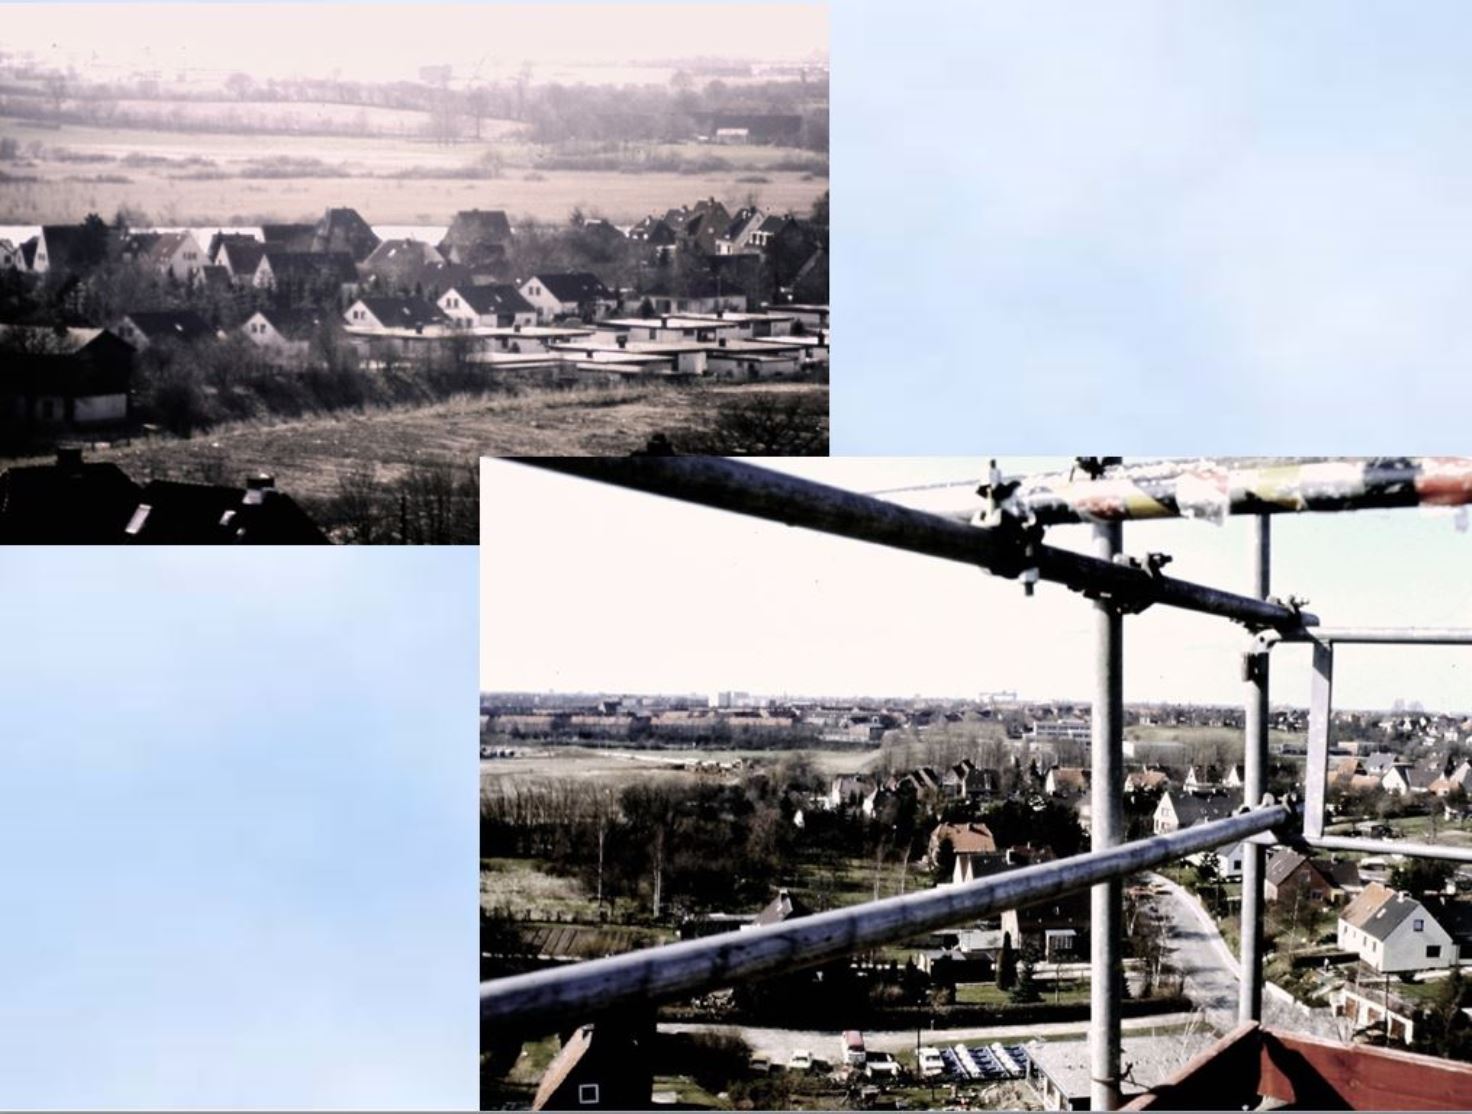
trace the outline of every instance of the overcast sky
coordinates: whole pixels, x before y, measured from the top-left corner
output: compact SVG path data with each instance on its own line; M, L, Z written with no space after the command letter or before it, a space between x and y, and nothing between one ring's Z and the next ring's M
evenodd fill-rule
M0 548L0 1059L0 1104L9 1109L474 1108L478 1019L473 975L475 950L474 557L469 549Z
M617 64L698 56L773 61L796 60L827 52L827 11L824 5L780 3L719 5L651 3L377 4L195 2L171 4L7 4L0 8L4 48L33 51L47 57L148 69L200 68L224 72L240 70L260 76L329 76L335 71L353 79L413 79L422 65L452 64L456 77L509 77L530 61L534 80L561 76L536 69L564 62Z
M1472 111L1472 7L1461 0L1294 0L1180 3L1175 0L1015 0L935 6L933 18L889 19L886 0L835 4L833 50L839 65L834 108L835 226L850 230L835 277L835 303L863 307L864 344L849 346L835 403L834 452L929 453L968 451L979 442L1024 452L1106 441L1129 452L1386 452L1412 438L1420 452L1464 452L1472 383L1472 334L1466 327L1467 290L1472 289L1472 149L1465 140ZM845 81L853 73L884 73L884 81Z
M1092 691L1092 617L1089 603L1060 587L1044 585L1028 600L1019 584L964 567L496 461L482 463L482 689L664 691L973 696L982 691L1014 689L1027 696L1089 698ZM1278 516L1274 522L1274 592L1309 597L1312 609L1332 625L1472 625L1472 534L1455 510ZM1243 632L1224 620L1156 607L1126 621L1126 699L1238 702ZM1397 698L1472 711L1472 649L1345 647L1336 674L1336 704L1387 708ZM1250 524L1239 517L1219 526L1191 520L1126 525L1126 552L1170 552L1172 575L1232 590L1250 591ZM978 475L983 461L834 459L773 464L825 482L862 491ZM1274 653L1274 700L1307 704L1309 650L1285 646ZM968 487L909 498L934 509L975 501ZM1088 527L1050 529L1053 544L1088 546ZM1003 457L1004 469L1029 470L1059 462Z

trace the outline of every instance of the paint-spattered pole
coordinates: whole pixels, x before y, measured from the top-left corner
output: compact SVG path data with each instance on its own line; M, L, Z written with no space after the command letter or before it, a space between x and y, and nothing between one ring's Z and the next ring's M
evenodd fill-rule
M1105 852L1123 843L1123 615L1109 600L1098 600L1094 605L1096 650L1094 698L1091 711L1091 847L1094 853ZM1096 1110L1114 1110L1120 1106L1121 998L1123 973L1122 952L1122 882L1113 877L1095 885L1091 892L1091 1020L1089 1039L1091 1074L1091 1107ZM1111 562L1122 548L1122 527L1118 522L1094 526L1094 555Z
M1142 568L1039 544L1029 551L1016 531L973 526L740 461L714 457L520 458L524 464L721 509L979 567L997 575L1013 579L1034 568L1040 580L1136 606L1153 603L1226 617L1255 629L1293 630L1317 624L1317 617L1285 606L1160 575Z
M1190 517L1218 521L1229 515L1341 511L1428 506L1454 506L1472 503L1472 457L1417 457L1250 461L1180 460L1111 466L1095 479L1083 473L1021 477L1004 507L1019 516L1030 516L1042 524Z
M481 984L482 1033L494 1036L544 1033L596 1013L629 1004L653 1005L840 958L987 915L1083 889L1110 878L1121 878L1200 850L1286 825L1295 815L1286 805L1272 805L1185 829L1070 858L1009 871L967 884L941 887L790 920L786 922L517 975Z
M1239 985L1239 1022L1261 1021L1263 986L1262 960L1265 848L1255 843L1242 844L1243 858L1240 943L1241 977ZM1265 792L1268 757L1270 649L1255 639L1244 657L1245 717L1243 779L1244 801L1253 806L1259 802ZM1267 598L1270 592L1271 550L1271 519L1264 515L1255 518L1252 541L1253 591L1260 598Z

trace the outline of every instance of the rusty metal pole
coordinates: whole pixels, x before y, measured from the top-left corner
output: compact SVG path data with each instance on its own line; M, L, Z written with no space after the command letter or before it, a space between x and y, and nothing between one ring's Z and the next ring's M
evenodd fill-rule
M1095 853L1124 843L1123 804L1123 618L1119 607L1107 597L1095 601L1096 671L1091 730L1091 848ZM1120 1106L1121 1000L1123 974L1122 951L1122 880L1115 878L1094 886L1091 891L1091 1020L1089 1042L1092 1110L1114 1110ZM1094 556L1110 562L1122 551L1122 526L1117 522L1094 526Z
M1262 962L1265 849L1260 843L1243 843L1240 945L1239 1022L1261 1021L1264 984ZM1255 638L1244 657L1245 711L1243 778L1244 803L1255 808L1265 794L1268 759L1270 649ZM1253 597L1266 600L1269 596L1271 563L1271 519L1264 514L1254 518L1252 546L1254 568Z

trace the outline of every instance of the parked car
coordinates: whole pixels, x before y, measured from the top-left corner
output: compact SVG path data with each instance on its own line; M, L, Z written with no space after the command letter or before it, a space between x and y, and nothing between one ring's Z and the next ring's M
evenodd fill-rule
M771 1062L769 1056L764 1053L758 1053L751 1056L748 1062L748 1069L754 1073L761 1074L766 1074L770 1072L771 1066Z
M842 1063L849 1066L858 1067L864 1067L866 1063L865 1047L861 1032L854 1030L844 1031L841 1039L842 1057Z
M933 1078L944 1074L945 1069L943 1060L938 1049L930 1046L925 1046L917 1049L917 1063L919 1075L923 1079Z
M798 1049L793 1052L788 1061L787 1066L788 1070L796 1072L808 1072L813 1070L814 1062L810 1051L803 1049Z
M900 1065L893 1055L887 1052L872 1051L867 1053L865 1067L865 1073L870 1079L897 1080L900 1074Z

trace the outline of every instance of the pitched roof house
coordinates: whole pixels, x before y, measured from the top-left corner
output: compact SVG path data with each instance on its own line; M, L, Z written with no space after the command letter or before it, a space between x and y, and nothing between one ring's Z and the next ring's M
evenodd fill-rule
M280 289L287 286L310 288L333 288L335 293L347 290L356 291L359 281L357 268L350 254L338 252L303 252L278 250L268 245L263 254L251 282L255 287L265 289Z
M18 442L36 433L127 423L129 394L133 372L134 348L112 332L103 329L0 325L0 435L10 431Z
M141 544L326 544L327 538L294 499L275 489L272 477L252 477L245 488L151 480L142 490L138 507L124 530L125 541Z
M1168 790L1161 797L1153 816L1154 831L1158 834L1171 832L1205 822L1225 818L1233 814L1243 803L1240 792L1199 795Z
M1066 796L1079 795L1087 791L1089 786L1090 771L1083 767L1073 767L1055 766L1047 772L1044 783L1044 791L1053 796Z
M267 247L265 243L252 237L237 239L233 237L220 244L213 257L216 265L223 267L235 282L249 284L253 281Z
M435 305L420 297L403 297L372 296L360 298L354 302L343 315L344 322L352 329L379 331L398 328L422 331L425 326L449 325L449 318Z
M501 210L467 210L456 213L438 247L439 253L448 261L465 266L476 272L498 268L504 263L507 245L512 241L512 232L506 213Z
M16 466L0 472L0 544L116 544L138 504L141 489L114 463L83 462L80 449L61 449L54 464Z
M943 842L949 839L953 852L958 855L978 853L995 852L997 848L993 834L985 824L971 822L967 823L940 823L932 830L928 843L927 860L932 864L936 862Z
M572 316L590 312L595 317L601 316L615 305L616 297L597 276L589 272L546 272L535 274L520 285L518 293L536 308L539 321L562 316Z
M380 238L354 208L329 208L315 227L310 251L325 253L346 253L356 262L364 262L380 244Z
M546 1069L531 1104L531 1109L563 1111L587 1109L644 1109L650 1107L653 1081L649 1054L636 1026L605 1023L582 1025L566 1038L562 1048Z
M1341 913L1337 927L1338 944L1341 949L1356 952L1361 960L1380 973L1410 972L1453 966L1458 958L1458 948L1450 934L1420 902L1406 894L1392 890L1378 882L1371 882Z
M1083 889L1020 908L1008 909L1001 914L1001 927L1020 953L1034 947L1041 959L1051 962L1088 955L1088 936L1091 923L1091 903L1089 890Z
M319 334L324 326L335 322L335 318L311 308L274 309L267 308L254 313L241 327L241 332L257 346L280 355L303 356L308 353L312 339Z
M1353 862L1309 857L1288 848L1277 848L1269 855L1264 879L1265 895L1268 901L1288 902L1302 899L1312 902L1332 902L1351 892L1360 890L1358 868Z
M311 251L316 233L316 224L266 224L261 226L262 239L266 246L274 250L283 251L304 252Z
M115 331L119 336L140 351L165 340L177 344L190 344L215 338L217 332L197 313L191 310L161 310L157 311L135 311L125 315L115 324Z
M463 327L501 327L530 326L536 323L537 311L512 284L496 284L478 285L458 284L445 291L438 299L438 307L457 324Z
M145 265L180 283L189 284L199 279L201 271L206 262L206 255L191 231L187 230L172 232L151 232L133 233L124 240L122 248L123 257Z

